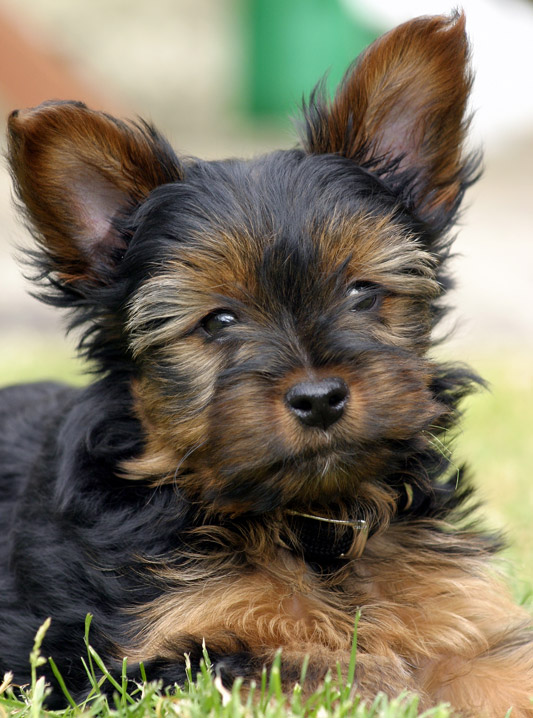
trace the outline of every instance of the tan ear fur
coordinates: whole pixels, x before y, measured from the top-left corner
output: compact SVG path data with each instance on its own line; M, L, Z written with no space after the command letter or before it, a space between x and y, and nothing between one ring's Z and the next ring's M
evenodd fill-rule
M181 179L181 171L177 160L168 145L148 125L123 122L74 102L44 103L33 109L12 112L8 125L9 158L17 194L36 233L37 238L59 279L64 282L80 280L101 281L105 268L110 266L113 251L120 247L123 241L115 230L113 220L118 214L139 203L158 185Z
M408 22L394 29L373 43L348 72L331 103L315 97L306 111L307 133L304 146L311 153L337 153L375 169L387 178L407 170L410 174L410 198L423 218L429 218L438 210L452 211L461 190L462 175L467 163L463 156L463 143L468 124L465 111L472 80L468 64L469 49L465 29L465 16L456 14L452 16L423 17Z

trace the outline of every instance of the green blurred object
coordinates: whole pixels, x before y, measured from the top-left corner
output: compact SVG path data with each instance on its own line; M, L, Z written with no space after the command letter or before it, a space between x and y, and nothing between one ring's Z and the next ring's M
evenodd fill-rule
M285 116L299 106L303 96L307 96L320 78L328 73L328 86L330 90L339 82L348 66L363 49L381 34L380 29L370 27L366 22L357 18L353 10L348 11L341 0L246 0L249 12L249 28L250 60L248 81L247 104L249 112L256 116Z

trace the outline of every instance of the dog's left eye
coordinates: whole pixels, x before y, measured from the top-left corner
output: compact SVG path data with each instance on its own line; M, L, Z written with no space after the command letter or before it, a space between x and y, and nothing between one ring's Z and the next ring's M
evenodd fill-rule
M359 281L354 283L348 288L347 295L352 301L352 311L367 311L376 308L381 300L382 296L380 286L370 282Z
M216 337L221 331L238 322L237 317L231 312L227 310L218 310L208 314L202 321L201 324L202 329L210 336Z

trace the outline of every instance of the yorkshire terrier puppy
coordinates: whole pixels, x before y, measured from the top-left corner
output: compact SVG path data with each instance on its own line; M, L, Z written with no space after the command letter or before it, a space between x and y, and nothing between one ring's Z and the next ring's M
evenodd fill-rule
M53 619L42 650L53 657L74 696L89 690L82 662L85 615L94 614L91 642L109 666L120 666L126 656L134 679L142 662L149 678L162 678L167 685L185 680L185 652L197 667L205 642L215 669L229 682L237 676L255 680L281 647L284 685L297 681L305 655L309 657L308 690L331 669L348 664L356 614L359 610L357 688L364 698L410 690L420 695L422 707L448 700L462 716L533 717L533 640L531 616L514 604L489 568L500 541L472 524L467 501L472 490L438 447L458 416L458 403L478 380L468 369L438 362L428 356L434 326L442 316L451 231L465 190L476 178L479 163L463 148L468 122L465 107L471 83L463 16L416 18L380 38L351 66L331 102L319 85L304 108L300 147L245 161L181 160L151 125L121 121L75 102L52 102L10 115L9 157L17 195L37 241L32 255L45 301L69 309L72 327L84 327L79 349L96 367L96 381L82 390L51 383L5 388L0 395L0 671L12 670L19 684L28 681L28 657L36 631L48 615ZM57 685L48 704L62 704Z

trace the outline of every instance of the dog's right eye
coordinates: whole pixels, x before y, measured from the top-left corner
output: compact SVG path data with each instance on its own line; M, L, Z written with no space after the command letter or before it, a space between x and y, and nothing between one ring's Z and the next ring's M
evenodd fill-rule
M237 317L231 312L227 310L217 310L207 315L201 322L201 326L206 334L212 337L216 337L221 331L238 322Z

